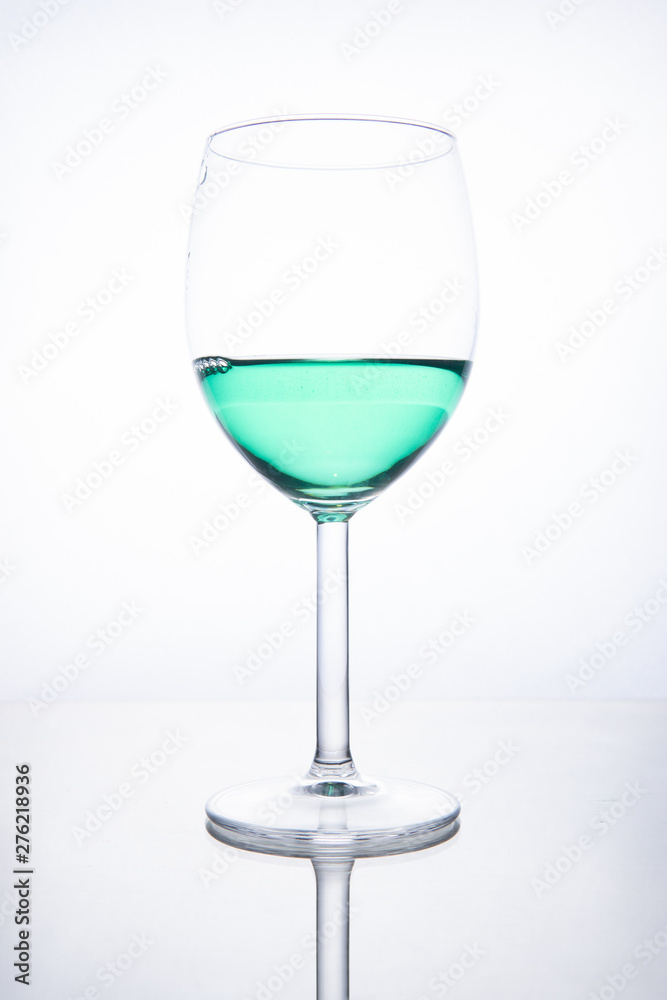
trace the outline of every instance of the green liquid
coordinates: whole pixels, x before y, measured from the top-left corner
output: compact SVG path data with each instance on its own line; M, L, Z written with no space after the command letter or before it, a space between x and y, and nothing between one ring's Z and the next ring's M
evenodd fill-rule
M194 362L206 399L226 433L253 466L283 492L312 511L351 512L372 499L410 465L447 422L461 396L471 363L457 360L412 360L387 358L351 360L230 360L211 356Z

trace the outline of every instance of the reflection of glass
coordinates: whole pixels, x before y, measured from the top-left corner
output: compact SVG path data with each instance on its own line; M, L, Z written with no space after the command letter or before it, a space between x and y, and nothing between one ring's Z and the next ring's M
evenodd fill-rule
M329 850L321 852L311 846L311 850L286 851L271 850L274 854L309 857L312 863L316 880L316 926L317 1000L349 1000L350 880L355 858L354 854ZM460 828L457 819L446 830L442 830L438 838L433 837L431 845L442 844L454 837ZM212 836L224 843L232 843L227 831L209 821L206 826ZM412 847L407 840L403 840L403 853L409 853ZM399 853L393 849L387 853ZM376 856L384 853L378 850Z
M317 953L317 1000L345 1000L349 995L349 934L350 912L350 879L354 860L319 861L312 859L317 883L317 916L316 931Z
M357 856L404 851L406 837L418 847L434 842L454 823L460 807L452 795L414 782L360 777L349 750L347 557L348 521L413 462L443 428L461 396L469 370L476 324L475 261L463 179L453 136L438 127L409 122L339 116L304 116L233 125L209 137L192 222L188 275L188 313L193 364L208 403L228 437L255 468L317 521L318 572L317 747L309 773L302 779L266 779L216 794L207 804L208 817L238 845L269 851L353 848Z

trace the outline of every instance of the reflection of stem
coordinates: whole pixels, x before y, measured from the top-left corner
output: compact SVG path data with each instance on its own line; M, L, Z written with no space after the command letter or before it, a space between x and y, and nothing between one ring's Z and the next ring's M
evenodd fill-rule
M349 1000L349 897L350 877L354 860L324 861L312 859L317 885L317 1000Z

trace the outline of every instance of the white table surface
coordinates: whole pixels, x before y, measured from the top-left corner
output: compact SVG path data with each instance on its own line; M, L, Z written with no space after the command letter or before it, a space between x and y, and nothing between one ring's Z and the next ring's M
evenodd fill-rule
M448 995L460 1000L613 1000L662 1000L667 993L667 806L664 702L472 702L430 703L411 701L369 726L357 722L352 738L358 764L366 773L414 777L464 796L461 833L440 848L399 858L358 861L352 871L350 973L353 999L432 1000ZM34 719L25 704L5 704L0 711L0 995L48 1000L159 998L163 1000L298 1000L315 997L315 881L309 861L268 858L223 847L205 834L203 803L218 788L251 778L305 770L312 744L313 705L303 703L67 704L63 699ZM12 904L14 766L25 760L31 763L33 792L32 983L29 991L13 981L12 950L18 939ZM122 785L131 792L90 836L81 835L89 811L94 811ZM298 968L289 982L278 987L277 972L295 957ZM478 956L457 982L461 957L466 952ZM122 958L136 934L133 959ZM152 775L140 761L153 756Z

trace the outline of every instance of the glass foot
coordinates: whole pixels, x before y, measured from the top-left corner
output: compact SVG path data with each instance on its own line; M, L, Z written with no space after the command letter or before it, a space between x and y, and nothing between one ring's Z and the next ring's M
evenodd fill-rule
M355 778L281 778L265 779L233 787L214 794L206 805L207 829L212 836L228 845L269 854L309 857L370 857L411 852L442 843L457 832L460 805L452 795L428 785L401 779L362 780Z

